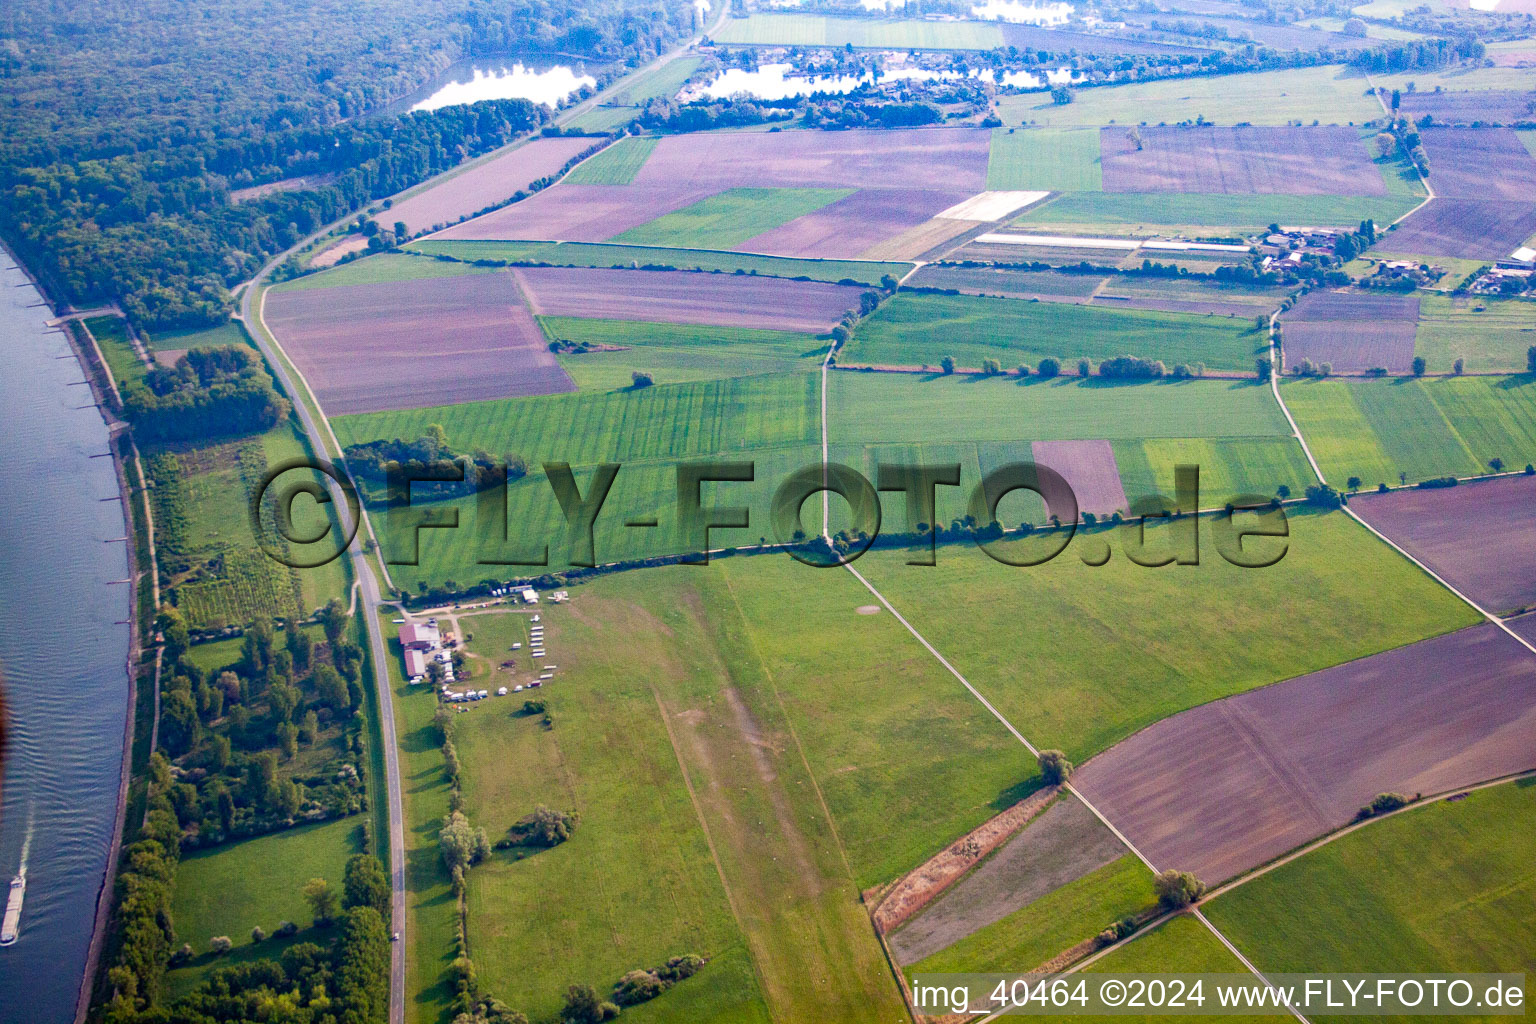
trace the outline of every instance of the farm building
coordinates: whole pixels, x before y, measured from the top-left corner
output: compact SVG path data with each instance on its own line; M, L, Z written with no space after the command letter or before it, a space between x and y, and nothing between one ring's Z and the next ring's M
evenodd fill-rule
M399 627L398 634L402 647L407 651L431 651L441 644L441 636L437 626L430 624L407 623Z
M404 653L404 660L407 678L414 681L426 674L427 666L424 652L416 649L406 649Z

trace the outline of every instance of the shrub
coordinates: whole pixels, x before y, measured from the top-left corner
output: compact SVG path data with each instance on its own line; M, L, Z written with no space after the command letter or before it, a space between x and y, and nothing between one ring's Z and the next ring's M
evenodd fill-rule
M228 953L232 948L233 944L231 939L226 936L216 936L211 938L210 943L210 949L214 955L222 955Z
M1421 481L1414 486L1419 489L1433 489L1454 487L1458 485L1458 481L1456 477L1452 476L1433 478Z
M982 364L982 370L985 375L992 376L1001 374L1002 371L1000 361L994 358L985 358Z
M579 822L579 816L574 812L561 812L540 804L529 814L509 828L509 838L517 845L552 847L564 842L570 838Z
M190 961L194 956L194 950L190 943L184 943L177 951L172 954L169 960L170 967L177 967Z
M1059 375L1061 370L1061 365L1059 360L1053 357L1045 357L1040 360L1038 371L1038 375L1042 378L1048 379L1053 378Z
M637 390L650 387L654 385L654 379L650 373L639 371L632 371L632 388Z
M1463 374L1465 369L1465 362L1463 358L1459 357L1453 361L1453 373L1458 376Z
M1356 820L1363 820L1395 811L1408 805L1411 801L1406 795L1390 792L1379 793L1369 804L1360 808L1356 815Z
M1388 371L1386 367L1382 366L1376 366L1368 369L1365 373L1369 376L1376 377L1383 377L1387 375Z
M1077 369L1079 376L1086 377L1091 376L1094 370L1092 362L1087 358L1082 358L1078 360Z
M1017 366L1016 371L1017 376L1021 378L1026 378L1030 376L1031 372L1031 368L1027 363L1022 363Z
M1352 492L1356 492L1361 488L1362 484L1361 478L1357 476L1351 476L1347 479L1346 486Z
M636 969L625 974L615 986L613 1001L620 1006L632 1006L652 999L663 993L668 986L651 971Z
M1427 362L1425 358L1421 356L1414 356L1411 366L1413 375L1417 377L1423 376L1427 369Z
M1050 785L1058 785L1065 782L1070 776L1073 770L1073 765L1060 750L1051 749L1041 751L1038 756L1038 762L1043 780Z
M272 935L278 938L288 938L298 933L298 926L292 921L282 921L278 926Z
M1155 893L1161 905L1171 911L1181 910L1199 899L1205 892L1205 885L1191 873L1168 869L1156 876L1153 883Z
M258 944L264 941L268 934L259 926L255 926L250 932L252 944Z
M954 359L950 356L946 355L941 359L940 364L942 372L947 375L954 373L955 365Z
M546 701L530 699L524 702L522 709L522 714L527 715L537 715L544 714L547 708Z
M1380 482L1378 485L1378 493L1384 494L1389 492L1390 488L1385 482Z

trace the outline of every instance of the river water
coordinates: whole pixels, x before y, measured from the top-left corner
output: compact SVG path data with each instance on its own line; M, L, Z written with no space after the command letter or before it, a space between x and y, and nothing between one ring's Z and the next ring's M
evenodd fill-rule
M0 809L0 893L26 857L27 888L17 944L0 949L0 1023L52 1024L72 1020L115 822L127 704L126 663L131 586L110 584L128 575L126 544L109 542L126 534L123 511L118 501L101 501L118 493L110 458L89 457L107 451L107 430L86 386L70 386L84 376L63 335L46 327L49 311L8 252L0 248L0 569L0 668L9 718Z

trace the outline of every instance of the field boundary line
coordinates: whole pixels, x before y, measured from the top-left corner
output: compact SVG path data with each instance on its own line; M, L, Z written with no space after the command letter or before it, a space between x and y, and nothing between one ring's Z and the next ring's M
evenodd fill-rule
M843 565L952 676L978 701L1032 754L1038 758L1040 751L935 647L906 619L882 593L849 562ZM1153 862L1083 794L1068 780L1064 780L1061 787L1073 795L1131 852L1156 876L1157 869ZM1198 920L1252 973L1268 986L1268 980L1197 907L1194 912ZM826 485L828 438L828 423L826 413L826 382L832 353L830 348L822 367L822 422L823 484ZM829 492L823 487L823 538L827 540ZM1302 1024L1312 1023L1294 1007L1288 1007L1289 1012Z

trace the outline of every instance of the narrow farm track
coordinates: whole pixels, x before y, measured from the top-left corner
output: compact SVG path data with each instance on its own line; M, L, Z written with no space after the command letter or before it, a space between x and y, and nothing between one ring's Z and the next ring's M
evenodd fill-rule
M887 597L883 594L850 563L843 565L917 641L1021 744L1033 755L1038 756L1040 750L1027 738L929 641L899 612ZM1130 840L1125 834L1084 795L1067 780L1062 787L1076 798L1101 822L1155 875L1159 870ZM1196 907L1191 912L1243 966L1267 986L1270 982L1261 971ZM831 355L830 350L821 367L821 424L823 463L825 468L829 449L827 409L827 380ZM822 536L830 545L829 494L824 488ZM1293 1007L1286 1007L1300 1024L1310 1024L1307 1018ZM994 1014L982 1020L989 1021L1002 1014Z

